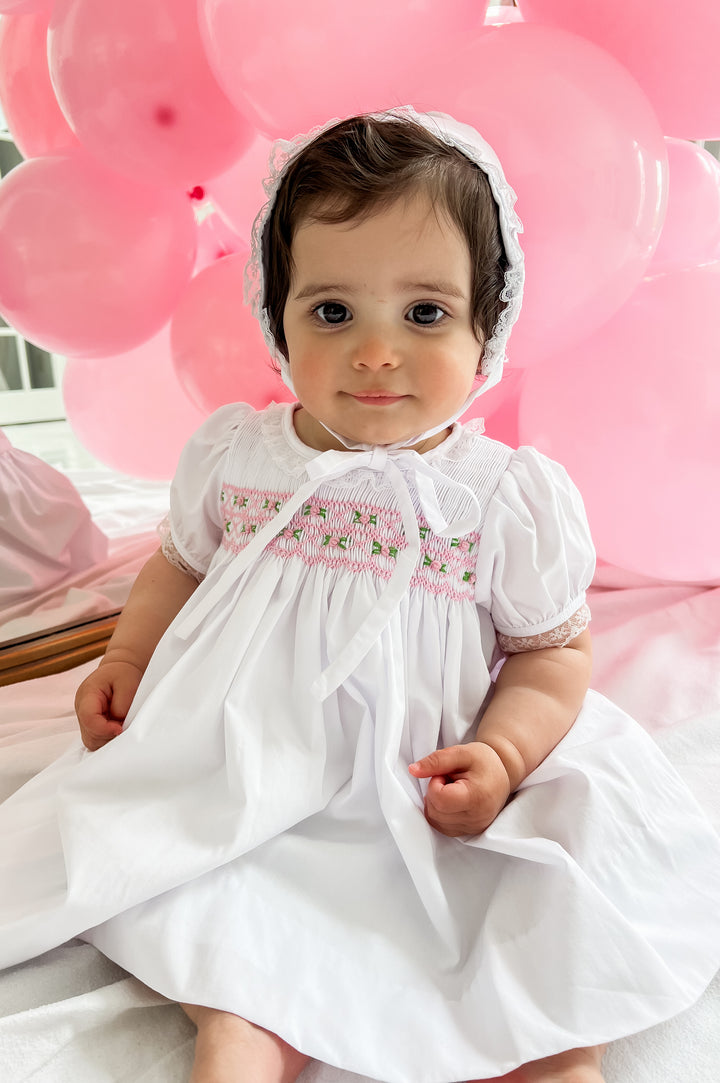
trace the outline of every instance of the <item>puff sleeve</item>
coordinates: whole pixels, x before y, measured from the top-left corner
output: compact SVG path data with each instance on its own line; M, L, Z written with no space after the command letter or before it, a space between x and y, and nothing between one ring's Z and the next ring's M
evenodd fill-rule
M563 645L584 630L589 621L589 611L585 603L585 593L594 573L595 555L582 499L564 468L532 448L522 446L512 457L489 503L478 549L476 601L489 611L501 649L509 652Z
M220 497L229 449L244 418L253 412L252 407L242 404L231 404L222 407L209 416L183 448L170 491L170 513L158 529L162 539L162 550L167 559L182 570L200 580L204 577L222 539L223 520Z

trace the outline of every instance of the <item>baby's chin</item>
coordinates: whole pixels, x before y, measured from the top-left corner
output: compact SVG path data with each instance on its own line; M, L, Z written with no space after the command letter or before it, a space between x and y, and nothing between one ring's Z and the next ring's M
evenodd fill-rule
M432 429L436 426L428 421L419 433L417 427L388 424L379 420L362 425L345 424L334 419L319 419L301 405L295 411L293 420L296 433L303 443L320 452L331 450L349 450L348 445L363 445L375 447L392 447L405 448L422 453L431 449L445 440L451 431L451 426L443 426L441 431L429 437L422 437L422 433Z
M383 434L381 438L374 438L372 434L361 435L357 433L353 435L338 430L338 434L349 444L362 444L382 448L395 448L399 450L412 450L420 454L430 450L444 441L449 435L451 431L451 426L445 426L441 431L430 436L425 437L420 433L410 431L389 435ZM342 451L342 446L338 449Z

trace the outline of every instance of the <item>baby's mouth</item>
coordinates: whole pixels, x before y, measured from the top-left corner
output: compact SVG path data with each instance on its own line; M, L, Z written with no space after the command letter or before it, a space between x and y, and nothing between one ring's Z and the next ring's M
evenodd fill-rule
M367 391L363 392L351 393L351 396L359 403L370 405L390 405L400 401L407 397L407 396L387 391Z

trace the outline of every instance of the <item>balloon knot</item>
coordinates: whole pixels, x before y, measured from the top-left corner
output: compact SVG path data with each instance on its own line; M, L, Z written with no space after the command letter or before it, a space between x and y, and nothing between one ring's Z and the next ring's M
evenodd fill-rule
M176 112L171 106L161 105L155 109L155 120L160 126L167 127L172 126L176 120Z

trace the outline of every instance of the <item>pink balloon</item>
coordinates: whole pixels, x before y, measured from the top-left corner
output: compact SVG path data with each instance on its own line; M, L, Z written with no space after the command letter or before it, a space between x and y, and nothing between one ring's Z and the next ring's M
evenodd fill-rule
M440 56L424 74L411 101L420 109L441 109L477 127L497 151L510 184L518 194L517 209L526 231L521 239L526 256L527 279L523 310L510 342L509 355L515 365L531 366L569 343L582 340L623 304L641 280L659 236L667 200L667 159L662 133L646 98L632 78L613 58L585 40L560 30L520 23L484 29L474 40L450 56Z
M211 72L199 37L196 0L127 0L111 4L88 0L56 0L50 24L49 45L50 74L62 109L84 146L112 169L158 184L188 187L227 169L249 144L254 133L223 94Z
M720 577L717 496L720 485L720 370L717 364L717 313L720 309L720 262L646 279L623 308L592 339L527 373L520 408L520 439L563 463L583 494L599 556L617 566L652 577L680 581L711 581Z
M203 217L197 225L197 250L194 270L195 274L219 260L238 252L247 250L247 245L226 223L224 219L217 213L213 211Z
M171 346L175 370L182 385L195 403L209 413L227 402L244 401L260 409L272 401L293 401L294 397L273 369L259 325L247 306L243 305L243 274L248 255L247 251L225 258L209 266L195 277L184 292L171 322Z
M266 135L291 137L329 119L404 103L406 75L422 70L437 54L452 53L467 34L481 26L485 8L475 0L443 0L441 11L436 0L415 0L410 8L405 0L365 0L359 5L328 0L307 0L303 5L287 0L199 0L200 26L212 68L230 98Z
M49 12L52 6L53 0L0 0L0 14L7 15L25 14L43 11Z
M161 480L170 479L174 474L180 452L185 442L204 420L205 415L189 400L177 381L170 358L169 331L167 325L160 333L136 349L120 355L91 360L70 360L66 366L63 384L63 394L68 421L78 439L97 458L111 468L133 476Z
M681 8L672 0L604 0L594 3L575 0L518 0L525 20L559 27L580 34L609 52L630 71L650 99L666 135L690 139L720 139L720 67L718 63L718 48L720 41L720 6L716 0L693 0L692 4Z
M154 334L168 319L191 274L195 253L195 223L187 195L142 185L105 170L86 155L34 159L21 163L0 184L0 309L8 322L29 340L53 352L83 357L104 355L130 349Z
M247 150L228 171L208 181L205 186L207 193L220 214L235 231L250 244L253 222L267 199L262 181L268 177L271 141L259 134Z
M688 141L669 138L666 140L669 168L669 195L667 213L658 245L648 270L651 275L711 261L720 257L720 163L699 145Z
M14 141L25 158L62 153L79 147L79 142L69 126L57 102L49 75L47 57L47 32L50 14L49 10L42 10L34 14L22 14L7 16L0 21L0 103Z

